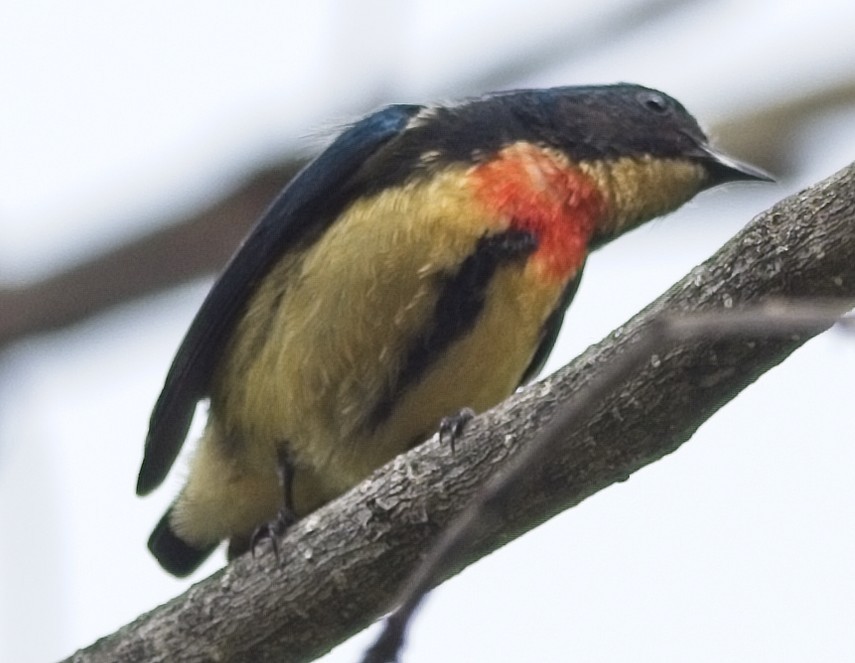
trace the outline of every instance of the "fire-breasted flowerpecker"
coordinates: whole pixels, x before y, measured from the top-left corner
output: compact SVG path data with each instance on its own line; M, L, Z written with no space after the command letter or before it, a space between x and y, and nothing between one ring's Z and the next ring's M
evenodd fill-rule
M482 412L537 375L554 343L566 309L576 290L588 252L636 225L677 208L700 191L727 181L769 179L761 172L715 152L693 117L676 100L657 90L626 84L503 92L442 106L391 105L352 124L290 182L258 222L205 299L177 352L152 415L136 492L146 494L162 482L182 446L198 400L210 399L207 426L192 459L186 484L151 536L148 546L166 570L179 576L191 573L222 539L230 539L232 554L246 549L255 530L276 516L286 494L288 510L300 517L345 491L386 461L432 435L442 418L468 407Z

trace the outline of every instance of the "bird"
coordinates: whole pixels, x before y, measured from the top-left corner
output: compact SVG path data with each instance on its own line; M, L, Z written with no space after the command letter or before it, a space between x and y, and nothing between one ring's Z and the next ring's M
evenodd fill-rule
M192 573L222 541L229 540L229 560L253 547L257 535L302 517L351 488L384 463L430 437L450 416L489 409L537 376L552 348L590 252L639 224L672 211L705 189L736 180L772 180L765 172L715 150L696 120L675 98L655 89L628 83L502 91L447 104L391 104L352 123L288 183L251 230L205 298L177 351L151 416L136 492L144 496L161 484L177 458L199 401L208 401L207 423L190 460L186 483L149 538L148 547L165 571L180 577Z

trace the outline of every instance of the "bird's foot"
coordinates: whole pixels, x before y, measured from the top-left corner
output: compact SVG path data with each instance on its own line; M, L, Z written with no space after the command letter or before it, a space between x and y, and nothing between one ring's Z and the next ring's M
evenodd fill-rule
M453 454L455 451L455 443L468 423L476 414L472 408L464 407L455 413L442 418L439 425L439 440L442 445L449 445Z
M279 562L280 557L279 553L278 540L298 519L292 510L283 506L272 520L267 523L261 525L254 530L250 540L250 549L254 558L255 556L256 547L263 539L269 539L277 562Z

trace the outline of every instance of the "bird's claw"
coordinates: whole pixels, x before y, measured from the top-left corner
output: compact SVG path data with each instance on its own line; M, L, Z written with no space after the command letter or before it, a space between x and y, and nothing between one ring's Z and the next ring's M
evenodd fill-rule
M476 414L472 408L464 407L455 413L442 418L439 425L439 440L442 445L449 445L453 454L455 451L455 444L456 440L461 434L468 423Z
M252 534L250 541L250 550L254 558L255 556L256 547L263 539L269 539L277 562L277 564L280 560L278 540L298 519L291 510L283 507L279 510L274 518L270 521L257 527Z

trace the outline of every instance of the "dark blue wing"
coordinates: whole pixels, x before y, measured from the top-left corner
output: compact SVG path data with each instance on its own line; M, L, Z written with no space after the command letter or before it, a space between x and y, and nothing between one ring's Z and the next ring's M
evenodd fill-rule
M163 481L184 442L198 401L207 396L211 376L233 329L256 285L284 253L312 231L332 222L340 209L347 201L335 196L366 160L392 138L399 134L421 107L413 105L394 105L368 116L347 129L320 155L296 176L270 206L233 257L199 309L174 359L151 417L144 458L138 479L137 494L149 493Z

